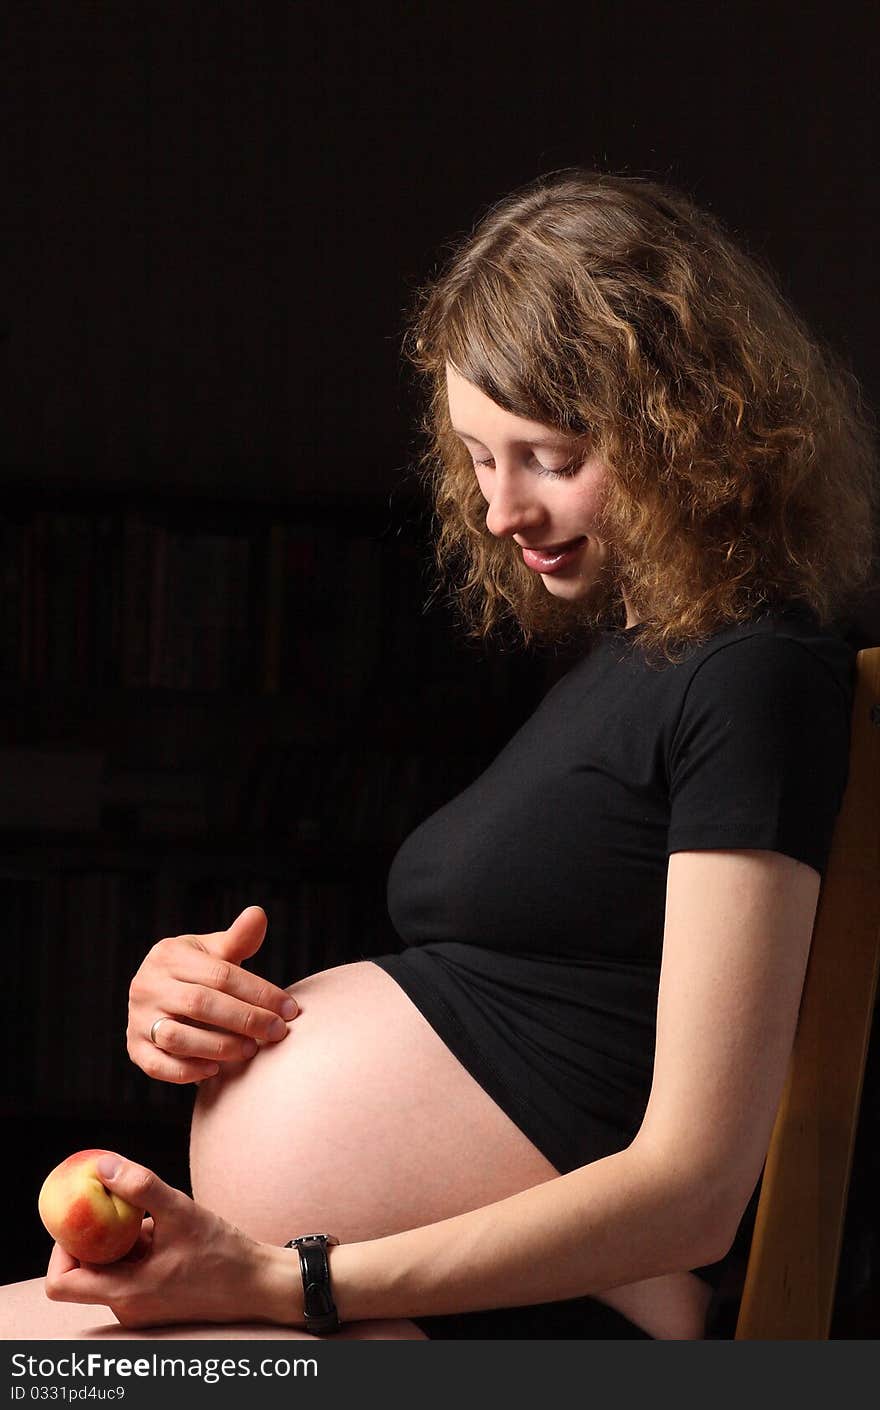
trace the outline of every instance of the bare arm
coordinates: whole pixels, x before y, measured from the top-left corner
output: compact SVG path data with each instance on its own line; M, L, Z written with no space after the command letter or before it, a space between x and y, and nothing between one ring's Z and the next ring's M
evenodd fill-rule
M816 871L778 852L739 850L677 853L670 857L653 1086L643 1122L636 1139L625 1150L496 1203L425 1227L329 1250L336 1302L343 1320L442 1314L571 1298L712 1262L726 1253L763 1163L792 1045L820 883ZM260 1287L260 1314L281 1323L299 1319L298 1264L290 1251L265 1247Z

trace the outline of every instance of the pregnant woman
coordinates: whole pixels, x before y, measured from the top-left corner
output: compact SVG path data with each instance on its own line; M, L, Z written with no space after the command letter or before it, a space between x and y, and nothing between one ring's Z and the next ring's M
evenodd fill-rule
M570 168L538 179L492 207L416 300L407 353L425 380L426 471L437 518L436 558L473 637L514 628L521 640L575 644L574 664L481 775L404 840L388 876L388 908L404 949L306 976L281 991L241 965L260 948L268 917L255 905L216 935L166 937L152 947L130 985L129 1056L154 1080L199 1084L191 1126L191 1198L120 1156L106 1186L147 1210L136 1258L104 1269L81 1266L55 1246L46 1277L3 1290L2 1313L16 1336L503 1338L697 1338L730 1335L763 1165L792 1043L820 885L846 780L855 655L839 624L870 578L877 493L872 444L852 377L808 332L771 277L682 192L639 179ZM331 1235L302 1250L286 1244L308 1234Z

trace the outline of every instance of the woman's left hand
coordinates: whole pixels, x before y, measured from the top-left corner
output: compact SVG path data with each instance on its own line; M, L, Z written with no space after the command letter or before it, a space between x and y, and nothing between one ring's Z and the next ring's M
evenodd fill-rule
M270 1246L258 1242L143 1167L118 1156L116 1175L100 1175L107 1189L146 1212L135 1248L124 1258L109 1265L81 1264L55 1243L49 1262L45 1288L48 1299L56 1301L107 1305L123 1327L140 1328L173 1323L265 1322L271 1319L263 1313L266 1271Z

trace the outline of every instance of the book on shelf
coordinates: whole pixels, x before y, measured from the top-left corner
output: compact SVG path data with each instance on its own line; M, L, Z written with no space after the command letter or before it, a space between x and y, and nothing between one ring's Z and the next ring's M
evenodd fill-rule
M2 1028L6 1049L0 1072L4 1102L24 1105L33 1099L38 1038L36 1032L36 1005L40 991L41 917L41 883L36 877L0 876L0 903L4 919L5 943L4 947L3 1018Z
M204 773L204 804L210 828L222 833L234 834L247 832L246 820L251 812L251 791L258 776L259 763L267 747L267 737L256 727L237 728L235 737L227 743L228 735L224 733L214 755L214 766Z
M359 535L349 540L346 545L344 581L339 631L340 684L343 698L356 701L362 699L379 671L381 628L379 593L383 569L383 548L375 538Z
M89 652L82 665L80 684L99 688L118 687L124 683L122 670L124 585L127 566L123 557L122 533L112 512L101 512L95 515L90 576Z
M46 556L38 565L44 580L46 606L45 681L49 683L82 682L84 665L89 651L89 620L91 609L91 523L84 515L70 513L47 513L46 518Z
M266 587L262 674L262 687L266 693L277 694L281 687L281 672L284 604L284 526L278 522L270 526L266 564Z
M47 581L45 569L48 553L48 520L46 515L37 513L30 528L28 544L27 565L29 574L28 593L29 609L29 640L27 646L30 681L35 684L44 684L46 679L47 593Z
M124 568L122 591L121 667L120 685L141 690L150 684L151 618L153 607L153 584L157 530L139 514L125 514L122 527Z
M0 680L7 682L25 678L25 664L22 658L26 633L24 629L24 615L26 608L25 578L26 572L25 526L15 518L0 519Z
M175 690L215 691L246 682L250 671L249 594L250 541L240 535L207 534L155 526L152 547L152 572L149 595L151 606L148 633L150 664L148 682L152 687Z
M328 650L329 641L328 624L332 619L334 600L339 589L338 578L341 568L339 547L332 529L315 530L310 524L285 525L284 540L283 652L281 662L281 685L283 691L300 688L305 683L318 696L327 693L331 685L334 663L332 650Z
M161 526L154 570L150 655L151 663L150 686L157 689L173 689L176 685L176 677L181 670L183 654L187 646L184 630L187 587L185 581L187 562L179 537L172 529Z
M167 594L167 582L169 574L169 531L161 525L156 527L152 535L152 559L149 584L148 673L146 684L154 688L162 684L165 676L164 651L167 646L166 621L168 599Z
M255 691L259 684L258 669L251 625L258 618L252 604L252 583L256 575L252 570L254 547L250 538L239 536L225 539L227 598L227 626L229 646L227 674L220 684L234 690Z
M50 876L45 879L42 911L38 933L33 938L37 951L37 962L33 974L32 1005L23 1004L32 1020L32 1034L34 1070L34 1096L45 1100L54 1094L60 1078L58 1064L64 1057L59 1036L59 1008L58 973L63 964L68 941L66 894L66 878L59 876Z
M97 1023L104 1046L92 1078L97 1100L106 1105L112 1104L117 1097L116 1073L120 1065L130 1061L127 1051L128 989L135 971L131 966L129 952L122 930L124 876L117 872L101 871L97 933L92 938L97 964L95 984L100 996Z
M58 1040L56 1094L70 1103L97 1098L97 1074L112 1056L107 1050L106 976L101 973L100 959L110 937L101 934L101 877L88 873L74 878L64 877L64 903L65 933L57 971L54 977L56 1034Z

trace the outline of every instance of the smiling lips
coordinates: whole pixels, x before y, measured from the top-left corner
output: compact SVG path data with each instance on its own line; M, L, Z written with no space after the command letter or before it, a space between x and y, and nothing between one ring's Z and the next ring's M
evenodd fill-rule
M586 536L579 537L562 544L543 547L539 549L522 548L523 559L526 566L541 573L546 573L555 571L570 561L586 541Z

